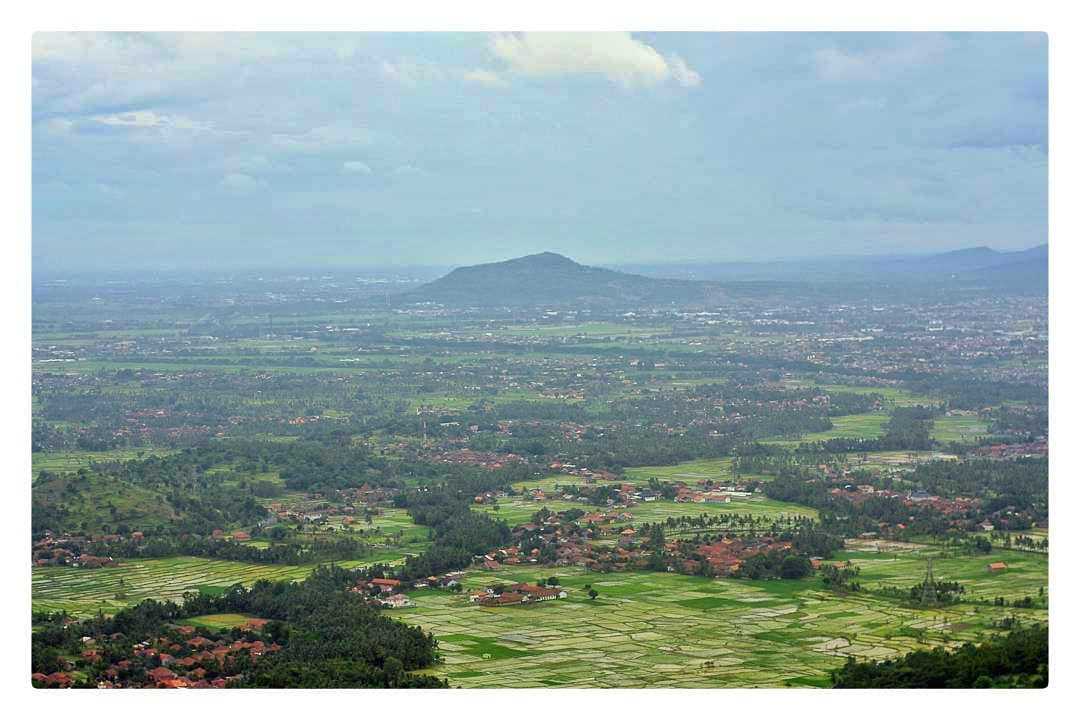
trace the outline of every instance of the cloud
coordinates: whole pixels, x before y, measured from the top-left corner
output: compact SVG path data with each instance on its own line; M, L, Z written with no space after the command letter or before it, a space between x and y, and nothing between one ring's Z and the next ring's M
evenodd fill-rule
M423 169L411 164L404 164L395 168L392 172L393 176L398 178L417 177L421 177L428 174Z
M424 83L439 82L446 78L446 72L440 67L434 63L424 62L408 59L393 62L385 60L379 64L379 73L383 78L395 83L410 87L417 87Z
M686 87L693 87L701 84L701 77L676 55L666 58L650 46L633 38L629 33L522 33L518 34L496 34L491 41L491 52L506 64L510 72L527 76L546 77L577 75L599 75L624 87L652 86L671 81Z
M152 110L140 110L116 114L95 116L91 118L101 124L117 127L125 127L137 129L148 129L155 128L189 130L199 131L212 129L213 124L197 121L186 117L161 115Z
M668 61L671 68L673 79L680 85L684 87L696 87L702 84L702 80L701 75L690 68L682 58L675 54L668 56Z
M821 79L834 82L851 81L876 81L901 71L922 65L939 58L947 48L947 40L937 35L918 36L915 41L905 45L862 51L846 51L833 46L814 51L813 62L817 74Z
M509 86L508 82L496 72L484 69L472 69L464 72L462 77L465 82L480 85L491 88L504 88Z
M342 171L346 173L368 175L373 174L371 169L365 162L353 160L355 161L345 161L342 165Z
M238 195L247 195L256 191L259 184L257 180L249 175L241 173L229 173L222 178L219 183L219 188L226 192Z
M271 143L279 150L303 153L321 152L333 149L370 146L374 141L374 136L371 131L363 127L339 125L323 125L300 132L280 132L271 134Z

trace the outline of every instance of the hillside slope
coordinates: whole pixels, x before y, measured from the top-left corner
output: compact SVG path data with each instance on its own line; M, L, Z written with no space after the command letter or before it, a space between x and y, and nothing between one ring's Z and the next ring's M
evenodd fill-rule
M440 279L424 285L401 297L410 302L433 302L450 305L481 306L559 305L564 304L586 305L590 304L698 302L719 291L713 284L683 280L658 279L579 264L562 255L546 252L505 261L457 268Z

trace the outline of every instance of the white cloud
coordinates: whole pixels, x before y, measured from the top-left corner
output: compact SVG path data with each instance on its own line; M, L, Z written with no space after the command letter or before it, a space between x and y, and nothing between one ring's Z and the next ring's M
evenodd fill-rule
M250 173L253 172L264 172L272 169L272 163L265 155L257 154L251 155L235 155L225 158L222 163L222 167L226 170L232 172Z
M365 147L373 144L374 136L370 130L361 127L338 125L324 125L301 132L289 133L275 133L271 135L271 143L280 150L305 153L318 152L336 148Z
M491 88L501 88L508 87L509 83L501 76L496 72L489 70L479 68L465 71L462 76L464 81L468 83L476 84Z
M396 177L418 177L425 176L427 173L422 169L416 166L409 164L405 164L397 167L393 170L393 175Z
M245 195L253 193L258 187L258 181L254 178L248 175L240 173L229 173L222 178L219 183L219 187L223 190L227 192L239 195Z
M363 161L345 161L342 166L343 172L354 174L370 175L372 172L371 168Z
M491 42L491 49L495 56L506 63L511 72L529 76L600 75L625 87L653 86L670 80L688 88L701 84L701 77L676 56L667 59L652 47L635 39L628 33L521 33L495 35Z
M213 129L212 123L207 123L180 116L161 115L151 110L140 110L136 111L109 115L100 115L92 117L93 120L105 125L138 129L158 128L200 131Z
M938 58L946 50L948 41L940 35L924 35L907 45L862 52L850 52L834 47L819 49L813 55L813 63L819 78L829 81L876 81L896 72L921 65Z
M684 87L696 87L701 85L702 81L701 75L690 68L680 56L673 54L668 57L668 61L674 81Z
M379 72L382 77L393 82L410 87L416 87L423 83L432 82L438 82L444 80L446 75L443 69L432 63L406 59L393 62L383 60L379 66Z

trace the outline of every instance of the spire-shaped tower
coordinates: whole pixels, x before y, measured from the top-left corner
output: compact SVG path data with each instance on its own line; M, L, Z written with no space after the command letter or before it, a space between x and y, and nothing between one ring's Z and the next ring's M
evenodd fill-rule
M921 605L936 605L938 601L936 593L936 584L933 577L932 566L932 559L928 557L926 573L923 583L921 601Z

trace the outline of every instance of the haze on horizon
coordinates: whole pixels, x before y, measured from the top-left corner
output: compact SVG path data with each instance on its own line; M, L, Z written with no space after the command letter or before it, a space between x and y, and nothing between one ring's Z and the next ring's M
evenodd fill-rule
M1047 36L1021 33L337 34L35 34L33 42L33 262L36 271L328 266L463 265L552 250L589 264L938 252L980 245L1008 251L1047 242Z

